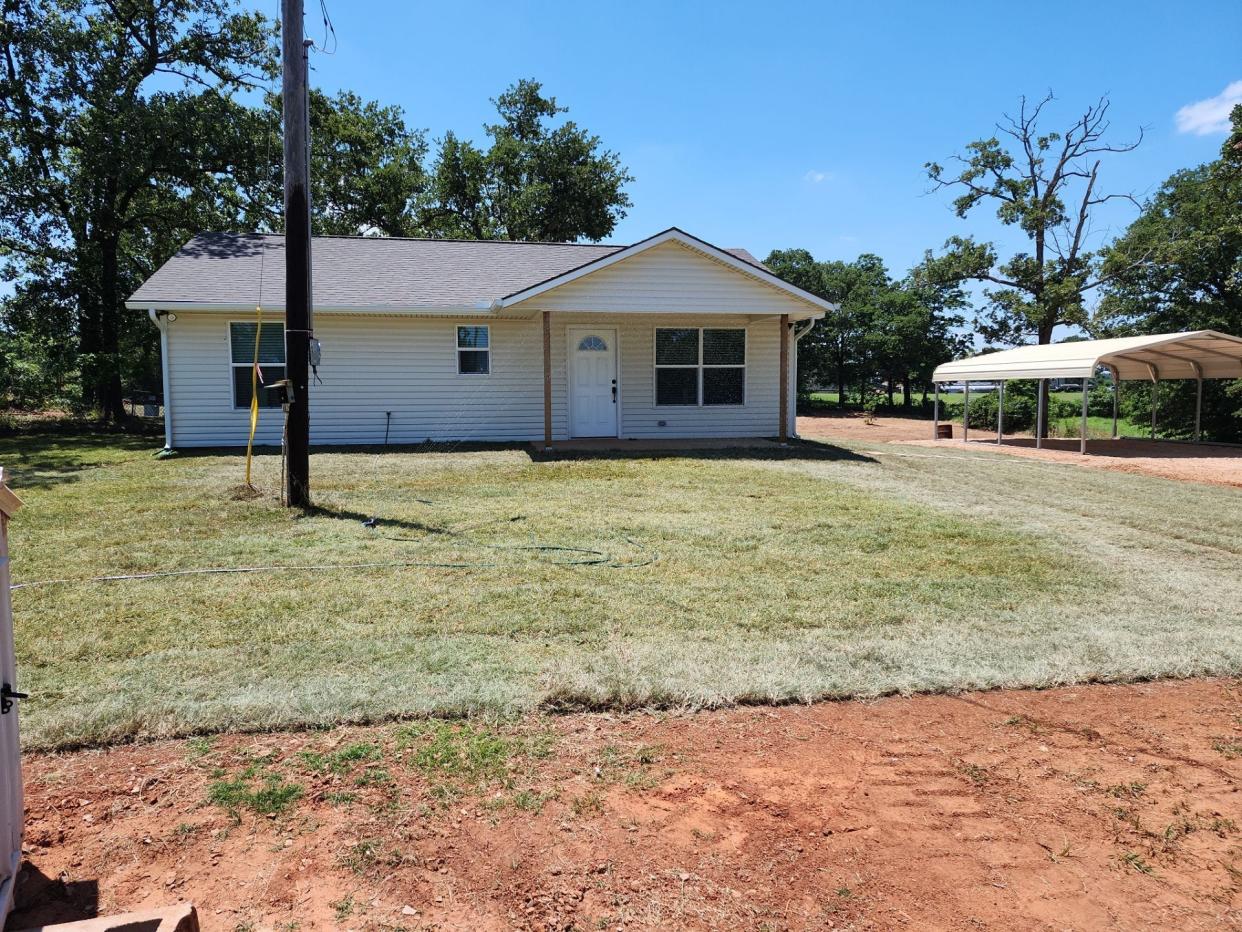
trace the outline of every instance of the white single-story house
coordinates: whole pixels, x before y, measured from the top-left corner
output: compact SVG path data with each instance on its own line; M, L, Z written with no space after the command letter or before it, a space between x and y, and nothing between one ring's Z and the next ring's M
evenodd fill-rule
M416 443L426 440L533 441L547 443L574 438L785 438L793 433L797 340L834 306L779 278L743 249L721 249L674 228L629 246L587 244L346 237L313 239L313 331L323 350L309 396L312 444ZM277 234L199 234L132 294L126 307L148 312L161 333L167 447L245 446L249 432L252 373L259 316L259 365L264 384L284 378L284 240ZM261 388L257 444L279 444L283 413L274 394Z

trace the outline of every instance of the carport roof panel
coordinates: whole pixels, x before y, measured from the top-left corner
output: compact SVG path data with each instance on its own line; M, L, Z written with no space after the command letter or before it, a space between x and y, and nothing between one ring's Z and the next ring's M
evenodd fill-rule
M935 382L1053 378L1091 378L1101 364L1115 367L1121 380L1151 379L1151 364L1161 379L1191 379L1200 374L1205 378L1242 378L1242 338L1208 330L1189 332L1026 346L1000 352L980 355L943 364L934 371L933 378Z

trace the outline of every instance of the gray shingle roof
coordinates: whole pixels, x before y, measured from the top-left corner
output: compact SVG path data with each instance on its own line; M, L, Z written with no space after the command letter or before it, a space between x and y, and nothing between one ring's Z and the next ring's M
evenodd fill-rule
M364 308L396 310L482 306L625 248L618 245L350 237L316 237L312 244L314 302L317 307L341 309ZM203 233L188 242L128 299L136 307L168 305L250 307L261 301L266 308L284 307L284 235ZM747 251L727 250L747 262L759 265Z

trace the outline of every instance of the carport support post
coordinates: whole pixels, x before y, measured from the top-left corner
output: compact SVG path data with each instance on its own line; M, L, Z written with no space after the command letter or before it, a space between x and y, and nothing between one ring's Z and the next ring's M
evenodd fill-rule
M1196 374L1196 402L1195 415L1194 442L1199 444L1201 435L1201 415L1203 384L1202 371L1200 366L1196 362L1195 366Z
M965 379L964 386L963 423L963 443L968 442L969 410L970 394L970 381Z
M1156 436L1157 414L1159 400L1159 389L1160 383L1158 378L1153 380L1152 397L1151 427L1150 432L1151 440L1155 442Z
M1118 420L1120 383L1119 372L1116 367L1111 367L1113 395L1112 428L1112 439L1118 439Z
M933 440L939 440L939 382L934 382L934 389L933 416Z
M552 393L550 312L545 310L542 314L543 391L544 439L544 451L550 450L552 443Z
M1089 390L1089 379L1084 377L1082 381L1082 407L1080 433L1080 454L1086 455L1087 449L1088 398Z
M1041 449L1043 440L1045 421L1045 410L1046 394L1044 389L1045 379L1039 379L1037 385L1037 419L1035 437L1036 435L1036 448Z
M1004 414L1003 410L1005 389L1005 380L999 381L998 396L998 406L997 441L997 445L1000 445L1002 441Z

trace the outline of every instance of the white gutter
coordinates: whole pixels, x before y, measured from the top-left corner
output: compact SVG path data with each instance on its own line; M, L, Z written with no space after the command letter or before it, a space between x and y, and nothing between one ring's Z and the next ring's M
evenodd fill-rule
M165 449L171 451L173 447L173 425L170 386L169 351L169 325L166 317L154 308L148 308L148 313L151 320L160 332L163 405L165 436Z

